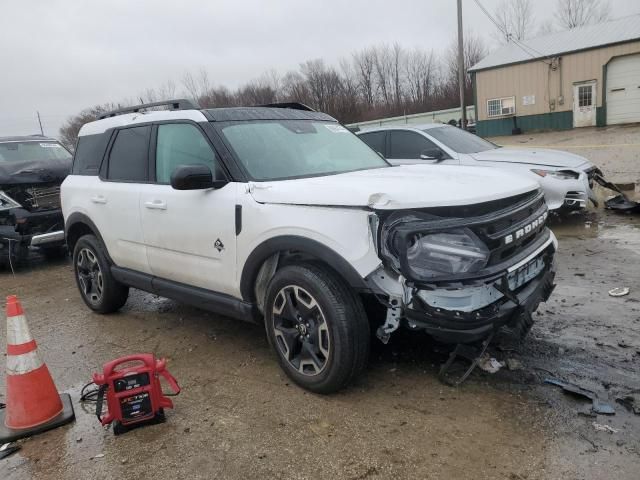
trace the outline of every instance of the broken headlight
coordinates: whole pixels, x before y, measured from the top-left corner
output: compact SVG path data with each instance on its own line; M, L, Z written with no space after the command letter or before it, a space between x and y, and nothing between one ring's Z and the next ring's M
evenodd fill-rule
M8 210L13 208L17 208L21 207L21 205L3 192L1 190L0 192L0 211L4 210Z
M481 270L487 265L490 254L488 247L468 228L446 225L451 220L424 212L396 212L386 219L380 231L380 253L383 259L387 261L393 269L410 279L419 280L429 280L473 273Z
M423 278L432 278L445 275L453 275L477 272L486 266L489 256L489 251L485 244L479 240L475 234L467 229L458 229L444 232L415 236L412 243L406 250L407 265L412 272L414 277Z

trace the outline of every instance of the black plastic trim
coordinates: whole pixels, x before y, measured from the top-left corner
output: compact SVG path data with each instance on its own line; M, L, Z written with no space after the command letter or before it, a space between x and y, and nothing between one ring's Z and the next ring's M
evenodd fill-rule
M103 239L97 227L94 223L89 217L84 214L79 212L74 212L76 213L72 213L66 221L64 226L65 234L65 239L68 244L69 232L73 227L75 225L82 224L88 227L92 232L99 240L104 248L108 259L110 263L114 263L113 262L108 252L106 244ZM73 245L67 245L72 251Z
M260 315L255 304L238 299L232 296L197 287L191 286L151 275L112 265L111 271L115 279L126 285L191 305L209 311L222 315L249 322L258 323L260 319Z
M242 230L242 205L236 205L235 208L235 231L237 237L241 232Z
M319 242L304 237L294 236L280 236L265 241L253 250L246 261L242 271L240 286L242 297L245 301L255 302L254 284L260 268L265 260L275 253L284 251L311 256L325 263L338 273L350 286L358 290L366 291L370 290L361 276L342 256Z
M405 316L419 328L440 341L448 343L471 343L485 338L492 332L496 332L503 326L518 321L519 316L533 314L539 303L547 301L554 288L555 266L551 260L546 269L514 294L518 301L518 306L513 301L506 299L486 308L491 310L487 314L481 316L481 320L472 319L464 321L458 313L441 309L436 310L425 305L415 305L411 308L405 309ZM476 312L471 312L471 317Z

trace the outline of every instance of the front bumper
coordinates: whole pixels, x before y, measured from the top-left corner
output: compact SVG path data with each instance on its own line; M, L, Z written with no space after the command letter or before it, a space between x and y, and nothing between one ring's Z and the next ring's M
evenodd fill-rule
M550 246L547 250L520 268L524 269L540 258L544 259L544 268L532 279L512 290L508 286L512 278L507 272L493 283L507 289L507 294L497 301L477 310L465 311L441 308L430 305L418 295L414 295L411 303L403 311L409 328L413 330L422 330L439 340L448 343L471 343L485 338L505 326L515 331L520 330L520 324L531 325L531 316L540 303L548 299L554 288L555 268L554 253L555 247Z
M5 259L9 257L20 258L30 246L43 247L56 247L65 245L64 222L61 209L39 212L28 212L22 209L16 209L3 225L0 225L0 258Z

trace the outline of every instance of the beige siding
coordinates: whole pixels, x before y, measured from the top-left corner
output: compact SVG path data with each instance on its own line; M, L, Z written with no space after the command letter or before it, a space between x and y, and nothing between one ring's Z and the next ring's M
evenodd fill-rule
M612 57L640 52L640 41L592 50L562 56L562 90L560 86L560 70L550 71L549 66L541 61L536 61L482 71L476 73L476 87L478 107L478 120L487 120L487 99L516 96L516 115L520 116L547 113L551 111L572 111L572 87L575 82L597 80L597 106L602 106L603 88L602 77L603 67ZM535 95L535 105L524 106L522 96ZM556 100L556 109L550 110L550 100ZM565 97L562 105L559 101L560 96Z

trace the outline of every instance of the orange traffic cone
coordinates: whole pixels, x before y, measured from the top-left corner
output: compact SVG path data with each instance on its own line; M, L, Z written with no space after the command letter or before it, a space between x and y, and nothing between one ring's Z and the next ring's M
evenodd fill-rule
M69 394L59 395L46 364L42 362L37 351L37 345L30 332L20 303L16 296L8 296L6 308L7 319L6 396L6 409L0 410L0 420L4 420L0 426L0 443L6 443L54 428L72 421L75 417Z

